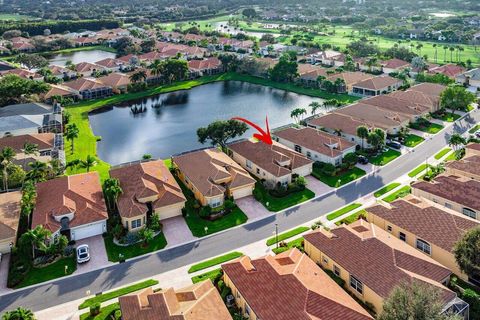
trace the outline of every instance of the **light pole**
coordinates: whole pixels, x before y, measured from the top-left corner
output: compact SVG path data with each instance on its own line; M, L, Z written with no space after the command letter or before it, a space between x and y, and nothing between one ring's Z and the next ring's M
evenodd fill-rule
M275 235L276 249L278 249L278 225L276 222L275 227Z

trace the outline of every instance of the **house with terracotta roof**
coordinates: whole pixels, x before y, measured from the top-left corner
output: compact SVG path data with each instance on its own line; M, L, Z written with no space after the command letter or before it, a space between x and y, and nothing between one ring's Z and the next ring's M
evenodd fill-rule
M280 185L285 186L292 182L292 175L307 176L311 174L312 170L313 161L302 154L286 147L275 141L270 145L260 142L245 139L229 144L228 148L233 159L242 167L260 180L264 181L270 188Z
M136 231L144 227L149 217L153 214L157 214L161 220L181 215L186 200L179 186L165 164L160 160L130 163L113 167L110 171L110 176L119 180L120 186L123 192L119 196L117 200L117 207L122 221L122 225L129 231Z
M208 205L213 208L223 205L225 198L230 197L237 199L251 195L256 181L243 168L224 153L217 149L212 148L210 149L204 149L172 156L172 165L177 171L178 178L183 182L185 186L191 190L196 198L202 206Z
M480 181L480 154L475 154L472 150L480 153L479 144L470 144L465 147L466 152L466 156L462 159L457 161L450 161L445 165L446 174L451 175L465 177L476 180L476 181ZM479 148L479 150L473 149L475 148Z
M345 55L342 53L337 51L331 50L327 50L318 52L308 55L307 57L310 63L314 64L317 63L328 66L332 66L339 67L344 65L345 59Z
M393 73L397 73L411 67L411 65L409 62L399 59L394 58L388 60L382 61L379 63L381 64L383 73L388 74Z
M70 89L74 93L82 99L92 99L103 98L109 96L113 94L113 89L109 86L104 84L97 79L93 78L80 78L75 80L63 83L61 87L66 87Z
M159 319L164 320L231 320L232 318L219 293L210 280L206 280L180 289L169 288L154 292L152 288L148 288L136 294L118 297L121 312L123 320L155 320Z
M465 146L465 158L467 158L475 156L480 156L480 143L470 143Z
M452 273L449 269L422 252L410 246L375 224L362 220L358 220L350 225L342 225L328 231L322 228L316 230L304 236L305 251L311 259L323 268L331 271L338 277L345 281L345 288L358 299L372 306L374 312L378 314L382 313L384 300L388 298L393 289L403 282L409 283L414 281L437 289L440 293L442 300L444 312L456 311L462 314L467 313L470 306L457 297L456 293L446 287Z
M409 92L413 91L422 93L428 96L430 96L439 100L440 98L441 93L445 90L446 86L441 84L432 83L428 83L424 82L426 83L421 83L413 86L408 89L408 93Z
M22 191L13 191L13 192L0 193L0 254L5 254L9 253L16 242L20 216L21 212L21 205Z
M368 80L374 77L374 75L357 71L353 72L347 71L349 72L334 73L336 74L329 75L326 79L330 81L335 83L339 79L343 80L344 86L337 90L338 93L351 93L355 84Z
M82 62L75 65L75 70L80 76L85 77L89 77L93 75L97 72L101 72L106 70L103 66L88 62Z
M453 252L454 246L468 230L480 227L480 222L470 218L463 214L454 211L431 202L424 201L421 199L410 195L404 198L395 201L390 204L383 203L366 209L368 218L368 221L376 225L380 228L409 245L417 251L425 256L433 259L441 264L463 279L468 281L468 276L462 273L456 262Z
M466 177L449 175L443 175L436 177L432 182L423 181L419 181L412 184L412 194L435 203L463 214L473 219L480 220L480 181L470 179Z
M422 92L408 89L406 91L400 90L395 91L389 94L388 96L401 100L406 101L410 103L423 105L428 106L431 112L437 111L440 107L440 97L426 94Z
M95 62L95 64L101 66L105 69L111 72L117 72L122 71L125 67L126 64L121 60L113 58L108 58Z
M65 86L61 84L57 85L53 84L50 84L50 90L43 96L43 100L47 103L52 103L55 99L59 97L64 98L69 98L75 101L82 98L80 94L75 90L69 87Z
M112 72L105 76L97 78L97 82L98 81L103 84L107 87L111 87L113 92L113 93L117 94L126 93L127 91L128 86L131 82L130 77L126 74L121 73L117 72Z
M253 320L307 320L311 319L334 320L340 319L363 320L374 319L371 315L365 310L346 292L339 286L313 261L306 255L301 253L298 249L294 248L275 256L269 255L256 259L252 259L247 256L242 257L234 261L222 265L223 279L226 285L231 288L237 307L242 310L243 315Z
M414 102L406 100L399 99L393 96L389 95L380 95L362 100L362 103L370 105L376 106L385 110L401 113L409 117L411 122L415 121L419 118L425 116L429 114L431 110L429 106Z
M297 68L298 76L297 81L301 84L305 86L318 88L320 86L320 82L318 81L319 77L328 77L327 69L320 66L309 64L299 63Z
M67 80L73 78L77 76L77 73L74 71L62 66L52 65L51 65L47 68L51 71L52 75L61 80Z
M439 66L435 66L431 68L429 68L427 72L430 74L442 74L452 79L456 79L456 77L462 74L467 71L467 69L461 66L454 64L444 64L446 65Z
M106 223L108 216L98 172L91 172L74 175L58 177L54 179L38 183L36 184L37 199L32 215L32 229L39 225L52 232L52 238L55 239L60 235L64 235L69 239L74 240L78 240L102 234L106 231Z
M44 77L38 73L23 69L17 68L13 69L11 69L3 71L0 71L0 76L10 75L11 74L16 75L22 78L27 79L39 81L43 81Z
M352 85L352 94L359 96L376 96L389 93L396 90L403 85L403 81L402 80L388 76L377 76L372 78L362 81L356 83Z
M189 74L191 78L201 77L201 76L217 74L223 72L223 67L222 63L218 58L214 57L210 57L205 59L199 60L192 60L188 61Z
M287 127L285 128L281 128L272 132L272 138L283 145L302 154L313 161L316 161L328 163L338 166L342 163L343 158L349 153L355 153L355 144L341 137L319 130L309 127L303 127L299 128L295 127Z

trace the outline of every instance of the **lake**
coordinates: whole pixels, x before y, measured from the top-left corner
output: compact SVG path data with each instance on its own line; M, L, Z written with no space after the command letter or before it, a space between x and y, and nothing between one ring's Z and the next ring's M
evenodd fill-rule
M97 151L100 158L114 165L139 159L145 154L150 154L155 158L167 158L174 154L207 146L199 143L196 134L197 128L205 126L215 120L226 120L236 116L247 118L265 128L265 118L268 114L270 128L286 125L292 122L290 115L291 110L297 107L305 107L310 111L307 107L312 101L322 102L319 99L258 85L235 81L226 81L202 85L189 90L158 95L122 105L111 106L102 108L93 112L89 115L90 123L94 134L102 137L97 146ZM256 130L250 129L243 137L250 137ZM146 110L141 113L134 113L131 109Z
M115 58L117 54L101 50L85 50L83 51L78 51L63 53L59 53L47 58L49 60L49 64L52 65L65 66L67 61L71 61L75 64L82 62L88 62L92 63L108 58Z

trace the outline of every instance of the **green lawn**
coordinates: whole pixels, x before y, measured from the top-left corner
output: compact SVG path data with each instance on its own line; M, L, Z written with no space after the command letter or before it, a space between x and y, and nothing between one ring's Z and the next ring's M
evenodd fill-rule
M361 217L366 217L367 213L366 211L362 209L347 217L335 223L338 226L344 224L350 224L356 221Z
M119 255L122 254L124 259L128 259L144 254L162 249L167 245L166 239L163 233L159 233L146 247L142 243L138 243L133 245L127 246L119 246L114 243L112 235L107 235L104 239L104 241L109 261L116 262L120 261Z
M293 240L287 243L286 246L282 246L277 248L273 248L272 250L275 254L279 254L290 249L295 247L296 248L302 251L303 251L304 238L302 237L299 238L294 240Z
M408 147L412 147L412 148L424 141L424 138L421 137L413 134L408 134L405 138L404 145Z
M87 308L97 303L101 303L125 295L156 285L159 283L157 280L150 279L145 281L115 290L107 292L85 300L84 302L80 304L78 308L79 310Z
M417 128L414 128L420 131L425 132L431 134L435 134L441 131L444 127L441 125L434 123L431 122L427 125L429 126L421 126Z
M377 166L382 166L387 164L395 159L401 155L401 152L398 151L390 148L387 151L380 154L376 156L370 157L368 157L369 162Z
M80 320L113 320L112 316L114 315L117 310L120 310L120 306L118 302L115 303L111 304L110 304L101 308L100 309L100 313L97 315L92 317L89 312L84 313L80 315Z
M76 270L77 266L75 255L71 257L66 257L60 259L54 263L42 268L38 268L32 267L29 272L25 275L23 279L15 288L20 288L36 284L55 279L68 275L72 274ZM65 266L68 266L67 273L65 273Z
M394 201L399 198L403 197L411 193L411 187L409 186L404 186L397 191L393 193L382 199L384 201L389 203Z
M432 116L433 118L441 120L447 122L453 122L457 120L462 116L458 114L453 114L453 116L451 112L446 112L445 114L439 115L434 113Z
M453 149L450 148L445 148L443 149L434 156L435 159L438 160L445 156L445 155Z
M476 125L469 130L470 135L471 134L473 134L477 131L480 130L480 124L478 124Z
M272 196L264 186L258 181L255 185L255 189L261 194L261 198L259 201L270 211L277 212L295 205L299 204L315 197L315 193L307 188L301 191L292 192L286 196L280 198Z
M194 284L205 280L210 279L215 283L215 280L219 278L223 275L222 269L220 268L213 270L200 275L195 276L191 278L191 279Z
M277 237L274 236L274 237L267 239L266 243L268 247L269 246L276 244L278 242L281 242L285 240L307 231L311 228L303 226L301 226L296 228L278 235L278 241L277 241Z
M0 14L0 20L7 21L13 21L26 20L31 18L31 17L26 15L12 14L11 14L4 13ZM3 5L3 2L2 3Z
M244 254L240 252L231 252L229 253L221 256L208 260L201 262L197 264L193 265L189 268L188 273L192 273L201 270L232 260L240 257Z
M394 182L380 189L374 193L374 196L377 198L383 195L400 186L400 183L396 182Z
M346 206L342 208L327 215L327 220L330 221L358 208L362 206L362 204L358 203L353 203L351 204Z
M409 171L408 176L412 178L416 176L422 172L426 170L428 164L424 163L422 164L410 172Z
M354 168L334 176L325 175L314 167L312 174L313 176L321 181L331 187L339 187L350 182L355 180L365 175L366 173L365 171L357 167Z

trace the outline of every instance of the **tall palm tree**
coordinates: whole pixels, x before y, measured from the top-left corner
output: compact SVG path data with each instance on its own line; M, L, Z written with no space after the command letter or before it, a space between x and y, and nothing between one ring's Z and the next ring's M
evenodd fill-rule
M36 249L41 252L45 252L48 250L48 246L45 241L51 236L51 232L43 227L42 225L39 225L34 229L29 230L22 235L20 239L21 242L27 241L31 243L32 249L32 258L35 259L35 253Z
M311 109L311 114L314 115L316 114L317 110L321 108L322 107L321 103L317 102L318 101L314 101L309 104L309 105Z
M451 46L450 48L449 46L450 56L450 62L453 62L453 52L455 51L455 47Z
M37 144L33 144L28 142L26 142L23 147L24 157L23 165L24 169L26 166L26 162L27 156L32 155L37 155L39 150Z
M64 167L62 163L59 159L51 159L48 164L51 172L52 178L54 178L54 177L62 174L64 170Z
M464 50L464 47L463 46L459 46L457 47L458 53L458 62L462 61L461 60L461 52L465 51Z
M119 180L114 178L109 178L105 180L103 188L105 196L109 209L114 209L114 207L119 195L124 192L123 191L121 187Z
M368 137L369 131L367 127L363 126L359 126L356 131L357 131L357 136L362 139L362 151L364 148L364 140Z
M464 137L457 133L454 133L450 138L448 144L449 142L449 146L451 146L454 150L458 150L458 147L466 144L466 141Z
M32 311L21 307L17 307L17 309L10 311L5 312L2 317L2 320L34 320L36 319Z
M306 109L302 108L297 108L293 110L292 109L290 116L291 114L291 118L295 119L298 125L299 122L300 123L303 117L307 112Z
M13 160L15 156L15 151L10 147L5 147L1 150L0 155L0 165L2 170L3 176L3 190L7 191L8 193L8 169L12 163Z
M81 167L86 169L87 172L89 172L90 168L96 165L97 164L97 160L94 156L90 155L87 155L86 159L81 161Z
M444 52L444 62L446 62L446 56L448 48L448 46L446 45L443 46Z
M163 73L164 65L162 61L158 60L154 60L154 61L149 67L150 70L152 75L159 75Z
M436 64L437 62L437 55L438 51L437 44L434 44L432 45L434 49L434 60Z
M31 168L29 172L28 171L26 175L27 179L31 180L36 183L42 181L44 181L47 175L48 171L48 167L46 163L39 161L35 161L30 163L29 162L30 169Z
M28 220L28 225L30 225L30 216L33 211L34 207L35 207L37 194L36 193L36 189L34 183L31 181L27 180L24 185L22 189L21 208L21 212L22 216L26 216Z
M73 124L69 124L66 128L65 136L67 140L70 140L71 144L71 152L73 155L74 149L74 139L78 138L79 134L79 130L75 123L71 123Z

